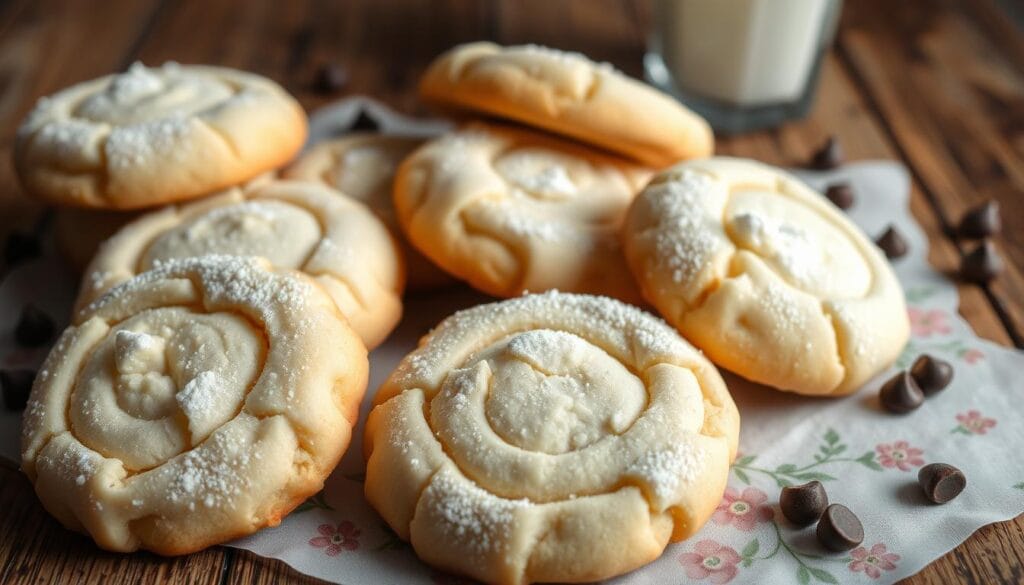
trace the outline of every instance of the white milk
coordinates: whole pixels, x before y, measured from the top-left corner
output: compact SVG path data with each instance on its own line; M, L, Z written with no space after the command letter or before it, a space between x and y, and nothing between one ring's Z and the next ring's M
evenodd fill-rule
M804 92L821 46L823 28L835 24L826 20L829 4L828 0L655 0L654 29L659 39L662 59L677 85L685 91L742 107L764 106L798 100Z

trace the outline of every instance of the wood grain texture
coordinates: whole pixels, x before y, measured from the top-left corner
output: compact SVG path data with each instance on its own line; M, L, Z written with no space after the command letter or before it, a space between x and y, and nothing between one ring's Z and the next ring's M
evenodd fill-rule
M959 2L912 0L892 4L883 0L865 0L849 3L840 36L841 55L859 81L899 150L923 187L944 228L951 230L966 210L991 198L1000 202L1004 224L1003 234L995 240L999 249L1009 260L1005 274L984 288L1017 346L1024 347L1024 273L1024 125L1024 78L1011 57L1017 48L1003 49L995 44L1000 36L989 34ZM971 244L957 243L961 252L968 250Z
M89 538L64 530L40 505L29 482L21 473L5 467L0 467L0 521L0 584L54 583L150 583L163 582L213 585L220 582L224 549L217 547L188 556L168 559L147 553L127 555L100 551Z
M8 159L15 126L37 97L72 83L120 69L138 58L151 65L172 59L188 63L213 63L251 70L278 80L310 110L344 95L369 94L406 113L426 115L413 90L419 75L436 54L456 43L487 38L506 44L533 42L581 51L639 77L651 6L641 0L382 0L251 2L242 11L234 3L206 0L118 0L102 6L74 0L2 0L0 4L0 154ZM837 51L825 63L818 99L809 118L774 130L721 139L720 151L783 165L801 164L829 134L839 136L849 159L885 158L903 161L913 172L911 209L930 239L930 260L940 271L954 272L964 248L947 233L964 209L991 197L1001 200L1007 233L998 241L1012 269L992 287L960 286L961 312L980 335L1003 344L1019 343L1024 317L1024 218L1021 195L1024 177L1024 43L1018 31L1001 18L992 0L847 1ZM282 564L244 551L216 548L178 559L162 559L148 554L116 555L99 551L85 538L65 531L41 509L27 482L16 471L0 470L0 583L81 582L258 583L321 583ZM962 583L1021 583L1024 579L1024 519L984 527L968 541L909 580L912 585ZM0 165L0 237L25 220L34 207L19 196L10 165ZM340 63L348 73L348 85L334 96L317 92L313 82L320 65Z
M160 3L155 0L120 0L107 3L102 11L90 2L51 0L11 0L0 6L0 132L0 196L4 211L0 216L0 234L4 234L38 210L38 206L19 193L10 159L16 127L38 98L72 84L122 69L131 61L135 46L156 14Z

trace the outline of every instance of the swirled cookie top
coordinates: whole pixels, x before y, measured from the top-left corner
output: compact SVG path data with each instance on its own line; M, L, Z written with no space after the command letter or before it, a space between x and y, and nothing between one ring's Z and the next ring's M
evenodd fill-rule
M82 523L102 545L118 550L149 549L183 552L256 529L291 502L288 490L315 490L344 450L366 376L365 350L322 289L296 274L273 270L264 259L220 256L168 261L118 286L87 307L59 341L43 365L23 419L23 465L47 502L59 492L61 501L54 509L64 523ZM159 516L171 534L139 520ZM201 516L206 508L219 511L214 516Z
M578 148L559 141L502 127L475 124L443 137L431 144L423 156L437 155L437 175L433 180L439 184L450 182L464 185L474 177L482 180L475 186L454 192L457 197L448 213L462 213L465 222L472 224L471 231L481 229L498 237L517 241L522 246L529 246L531 241L553 242L595 237L587 232L615 231L627 205L649 173L646 169Z
M653 492L665 493L702 467L702 444L692 439L706 430L720 439L733 410L732 402L713 367L663 322L623 303L602 297L566 294L553 291L461 311L446 320L422 341L421 347L405 359L375 398L378 404L411 389L423 392L430 405L429 422L460 468L505 497L527 497L538 502L608 487L633 468L651 482ZM574 476L580 468L605 458L604 471ZM687 451L688 456L655 458L648 451ZM676 462L670 473L656 473L657 461L667 464ZM736 440L724 431L726 444ZM495 470L495 460L503 462L501 471Z
M282 174L285 178L303 180L316 180L332 186L348 196L365 203L390 227L397 227L392 196L392 187L394 176L400 163L424 141L418 138L373 134L359 134L320 142L310 148Z
M537 355L537 347L545 343L549 348L560 347L559 353L542 359L570 359L570 356L555 357L566 350L578 357L585 357L587 352L572 352L584 345L624 364L631 376L635 375L658 363L667 362L700 371L711 366L700 354L661 320L624 303L605 297L549 291L541 294L530 294L503 302L475 307L457 312L446 319L421 341L420 348L405 358L384 389L419 388L432 397L451 370L480 360L485 348L505 347L512 356ZM391 394L378 392L377 403L389 398Z
M125 72L77 84L48 97L41 98L19 128L14 153L16 167L27 191L34 195L59 203L90 207L132 209L191 198L247 180L288 160L301 146L306 134L306 116L295 100L271 80L232 69L170 63L150 68L136 62Z
M299 269L325 283L344 314L354 320L366 317L366 323L353 321L359 333L373 346L388 333L397 321L398 311L375 322L377 315L387 313L392 305L399 306L403 279L400 253L385 226L364 206L319 183L292 181L272 181L245 189L236 188L186 206L166 208L141 217L123 228L101 248L87 270L78 305L82 306L116 284L167 261L209 255L253 256L266 258L276 267Z
M672 281L686 291L686 299L697 299L714 282L700 276L707 271L725 271L726 261L714 259L721 255L745 250L754 254L790 286L821 299L857 299L868 294L873 284L875 267L870 245L859 231L796 184L793 180L770 174L767 168L736 166L741 176L730 177L731 162L722 158L710 163L695 162L690 167L669 171L655 178L642 195L647 222L638 224L642 231L630 237L653 239L656 251L655 260L648 270L670 275Z
M526 290L556 289L604 294L630 300L639 298L621 253L619 230L629 204L650 174L650 170L621 159L543 134L495 124L473 123L428 143L405 159L396 180L394 198L398 217L411 241L446 270L497 296L515 296Z
M624 231L626 254L647 298L686 335L695 341L718 363L762 383L807 394L824 394L850 392L896 357L906 339L907 329L902 291L889 263L858 228L816 192L782 170L748 160L719 157L685 162L656 175L630 208Z
M125 73L112 76L105 89L86 97L71 109L72 117L113 125L125 126L159 118L191 116L211 108L235 95L241 89L224 79L211 76L197 75L173 62L169 62L158 68L148 68L136 61Z
M162 144L169 144L188 131L188 120L193 117L214 114L230 100L243 99L253 93L284 93L271 82L257 76L222 68L180 65L174 62L168 62L161 66L150 68L136 62L125 72L73 87L55 95L42 98L19 129L19 135L26 136L39 132L37 140L63 145L60 150L71 159L67 161L72 168L86 166L91 160L99 164L105 156L112 168L136 166L145 162L150 155L162 151Z
M547 554L560 558L582 547L603 547L599 534L627 533L660 551L671 533L682 539L701 525L719 501L738 434L738 416L724 384L712 365L662 321L611 298L550 292L467 309L444 320L400 365L379 391L367 425L368 462L367 496L402 537L409 535L418 554L486 580L505 582L578 580L635 566L651 553L631 554L614 568L576 567L530 577L535 561ZM561 534L558 526L588 526ZM433 542L444 542L445 552L437 552Z

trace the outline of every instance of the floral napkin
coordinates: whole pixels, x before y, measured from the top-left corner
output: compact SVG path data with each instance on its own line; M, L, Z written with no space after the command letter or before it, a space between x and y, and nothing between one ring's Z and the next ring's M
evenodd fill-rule
M891 583L916 572L969 537L978 527L1024 513L1024 412L1021 396L1024 354L978 339L957 313L957 289L926 263L927 241L908 211L909 181L905 169L891 162L856 163L828 173L798 173L818 190L839 180L850 182L858 200L848 214L871 236L879 235L891 222L907 238L911 252L893 263L906 292L913 337L896 365L850 397L818 400L775 392L727 374L727 381L742 415L741 451L731 471L727 492L708 524L693 538L671 546L652 564L612 581L621 584L724 583ZM300 572L345 585L392 583L456 584L470 581L436 571L418 561L410 547L390 532L362 496L361 424L346 456L321 493L304 503L278 526L228 544L286 562ZM813 528L795 529L781 515L777 505L780 487L816 479L824 483L831 501L845 504L863 520L866 536L863 545L846 553L830 554L817 544ZM74 284L50 254L18 269L0 284L0 365L29 364L42 357L15 353L10 333L24 300L30 298L64 315L72 293L59 291ZM386 344L371 353L371 382L361 421L377 387L422 334L455 310L490 300L472 291L460 289L407 300L403 322ZM876 388L898 368L905 368L923 351L949 361L956 367L952 384L909 415L895 416L880 409ZM358 98L339 102L313 116L312 135L319 138L343 131L363 112L387 132L430 135L444 126L397 116L373 100ZM930 462L947 462L963 469L969 485L957 499L941 507L926 502L916 482L918 468ZM17 462L17 415L5 412L0 419L0 456Z

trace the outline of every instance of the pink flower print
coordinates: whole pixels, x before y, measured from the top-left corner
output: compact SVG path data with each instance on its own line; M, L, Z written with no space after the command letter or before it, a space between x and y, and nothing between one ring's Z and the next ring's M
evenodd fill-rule
M310 539L308 544L317 548L324 548L325 555L336 556L341 553L343 549L351 551L358 549L359 545L358 539L362 532L351 522L346 520L341 522L335 527L330 524L322 524L317 528L320 535Z
M966 349L961 355L962 359L968 364L972 365L984 359L984 354L980 351L976 349Z
M847 565L852 572L863 572L873 579L877 579L882 575L882 571L893 571L896 567L896 563L902 558L898 554L887 552L887 546L881 543L877 543L869 550L862 547L858 547L851 552L852 561Z
M923 450L918 448L912 447L905 441L897 441L892 444L880 444L876 446L879 462L883 467L892 468L897 468L901 471L910 471L913 466L921 466L925 463L921 457Z
M741 494L735 489L730 487L726 489L722 500L712 517L715 523L719 525L732 525L741 530L748 532L752 530L758 522L771 520L775 514L770 506L764 504L767 500L767 495L762 491L753 487L747 487Z
M947 314L941 310L936 309L930 310L923 310L912 307L909 307L908 312L913 336L918 337L929 337L935 334L947 334L952 330L947 322Z
M740 555L732 548L718 543L712 540L702 540L695 544L694 552L683 553L678 557L678 561L684 568L688 579L701 580L710 577L710 582L719 585L730 582L735 577L738 571L737 565L741 560Z
M985 435L990 428L995 427L997 423L996 419L984 417L979 411L973 409L955 416L960 425L953 431L958 431L967 434Z

